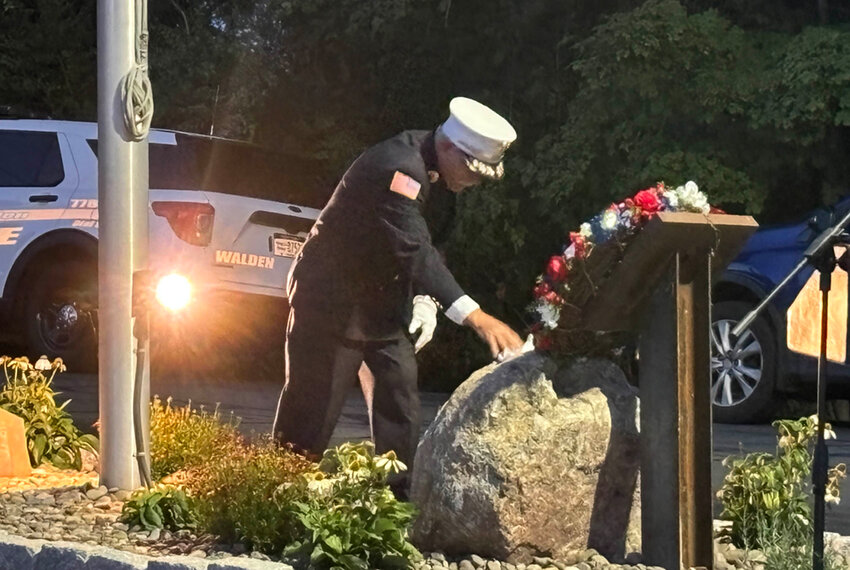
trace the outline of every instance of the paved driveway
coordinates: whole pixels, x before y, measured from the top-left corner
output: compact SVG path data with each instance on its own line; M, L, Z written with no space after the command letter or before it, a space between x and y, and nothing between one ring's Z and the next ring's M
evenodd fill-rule
M219 402L223 413L233 412L242 419L241 426L246 434L270 431L280 387L277 383L261 381L179 380L164 378L153 378L151 392L163 396L171 395L179 405L191 399L193 406L202 404L209 408ZM775 430L769 425L742 426L715 424L714 429L714 447L712 473L712 485L715 492L721 485L724 473L721 461L729 455L757 451L773 451L776 445ZM97 378L93 375L63 374L56 380L56 387L73 400L67 408L81 426L90 426L97 418ZM332 443L369 437L368 417L362 396L356 391L352 391L333 436ZM850 536L850 482L845 486L844 503L827 511L827 530ZM838 440L830 442L831 465L841 461L850 464L850 426L838 426L836 430ZM443 394L422 393L424 426L432 420L438 408L448 396ZM715 504L715 514L719 514L719 505Z

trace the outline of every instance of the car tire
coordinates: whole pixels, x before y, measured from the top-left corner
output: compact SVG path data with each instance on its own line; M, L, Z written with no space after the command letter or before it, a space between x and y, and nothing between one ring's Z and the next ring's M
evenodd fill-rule
M22 319L28 354L35 358L43 354L52 359L58 357L64 361L70 372L94 372L97 368L97 328L96 324L97 292L97 270L95 264L78 261L45 262L46 268L31 273L24 283L26 292L22 307Z
M776 398L777 355L776 335L763 314L759 316L748 330L739 337L734 337L730 331L753 307L750 303L735 301L724 301L714 304L712 309L711 342L712 349L711 366L711 396L714 420L720 423L759 423L771 418L775 412Z

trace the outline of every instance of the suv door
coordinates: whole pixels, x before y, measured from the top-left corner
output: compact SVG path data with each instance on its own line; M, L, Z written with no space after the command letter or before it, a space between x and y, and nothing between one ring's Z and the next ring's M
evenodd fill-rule
M54 132L0 129L0 284L5 283L8 270L22 249L34 238L45 233L57 225L58 221L67 218L70 199L78 184L78 176L67 140L63 134Z

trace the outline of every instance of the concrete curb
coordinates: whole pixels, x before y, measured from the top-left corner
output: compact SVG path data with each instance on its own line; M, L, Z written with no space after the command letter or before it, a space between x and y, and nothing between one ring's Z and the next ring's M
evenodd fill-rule
M209 560L179 556L151 557L122 551L110 548L79 543L33 539L28 539L0 531L0 570L294 570L291 566L285 564L249 558L232 557Z

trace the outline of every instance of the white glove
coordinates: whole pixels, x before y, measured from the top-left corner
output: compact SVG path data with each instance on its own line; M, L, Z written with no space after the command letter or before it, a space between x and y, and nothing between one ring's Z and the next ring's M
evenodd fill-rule
M412 336L418 330L422 330L415 344L415 351L417 352L431 340L436 326L437 310L437 306L435 302L430 296L424 295L416 295L413 300L412 317L409 328L409 332Z

